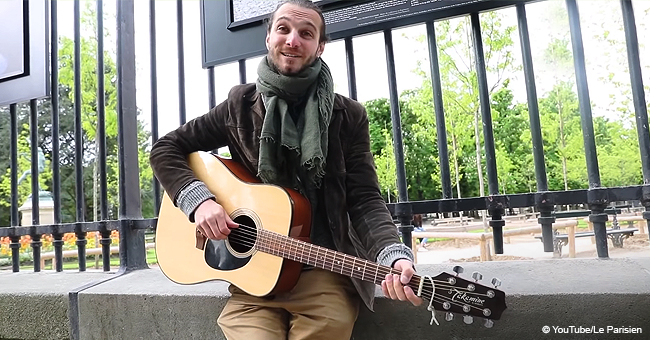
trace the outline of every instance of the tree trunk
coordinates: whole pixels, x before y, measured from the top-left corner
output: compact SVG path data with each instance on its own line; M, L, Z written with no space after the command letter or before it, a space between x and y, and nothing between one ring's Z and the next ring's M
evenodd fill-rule
M474 122L476 153L477 175L478 173L480 196L485 197L485 191L483 175L482 170L481 145L480 140L479 129L479 125L478 108L474 113ZM481 213L482 215L482 219L485 232L488 232L487 211L483 210Z
M452 146L454 162L454 169L456 178L456 183L457 197L461 199L460 180L458 157L458 153L456 139L456 134L452 132L451 138L452 136ZM463 211L459 211L459 216L461 219L461 225L464 225L463 218ZM453 132L454 130L453 121L450 121L450 125Z
M558 107L560 137L561 146L563 151L562 154L563 179L564 183L564 190L568 192L567 162L566 155L564 154L566 146L565 138L564 133L564 125L562 113L562 102L559 97L559 90L556 90L556 95Z

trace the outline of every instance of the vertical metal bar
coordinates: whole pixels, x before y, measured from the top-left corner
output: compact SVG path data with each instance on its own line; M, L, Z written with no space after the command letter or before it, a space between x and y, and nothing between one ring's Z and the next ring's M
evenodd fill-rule
M86 271L86 244L87 246L86 232L82 230L81 225L78 225L75 233L76 237L76 243L78 250L79 271L81 272Z
M147 268L144 235L144 231L132 228L131 220L141 218L141 202L140 197L138 153L136 91L135 43L134 36L134 0L122 0L117 2L117 59L118 123L119 193L120 202L119 206L120 268L121 272Z
M11 190L11 226L16 228L19 224L18 207L18 179L17 175L18 169L18 147L17 143L18 139L17 122L17 104L10 104L10 148L11 178L10 182ZM12 254L12 272L19 272L20 268L19 248L20 250L19 236L10 236L10 247Z
M52 108L51 112L52 116L52 171L54 210L54 224L61 223L60 175L60 153L59 130L59 102L58 59L58 27L57 12L58 14L57 0L51 0L51 40L50 44L51 54L51 102Z
M638 39L634 14L631 0L621 0L624 27L626 39L628 61L635 113L641 158L642 171L643 171L644 184L650 184L650 135L648 125L648 118L641 65L640 66Z
M179 115L180 125L186 124L186 110L185 87L184 55L183 18L183 8L181 0L177 0L177 32L178 54L178 71L179 93Z
M548 187L543 146L543 140L541 132L541 128L535 80L534 69L532 58L525 6L523 3L518 3L516 7L518 19L518 25L522 56L526 88L528 106L532 140L533 144L533 152L537 189L537 191L547 191Z
M556 221L553 215L554 205L549 196L539 194L548 191L548 186L543 147L543 142L536 89L534 70L532 58L526 12L524 3L518 3L516 6L523 64L526 87L530 126L531 135L533 144L533 152L537 189L538 194L536 204L540 212L540 216L537 221L542 227L542 233L543 247L545 252L553 252L553 236L552 223Z
M38 112L36 99L32 99L30 102L30 134L31 170L31 187L32 221L32 225L38 225L40 221L39 216L39 170L39 161L38 128Z
M246 84L247 79L246 78L246 61L245 59L241 59L238 61L239 71L239 76L240 84Z
M408 202L408 195L403 148L402 132L400 116L399 97L397 87L394 55L392 37L392 33L390 29L384 31L386 59L389 87L392 127L397 174L397 182L399 202L396 204L395 215L399 218L401 226L400 227L404 244L412 249L411 234L413 230L411 205Z
M628 60L635 113L641 160L644 183L642 202L646 209L643 215L646 222L650 222L650 135L648 127L648 118L646 105L642 72L640 64L637 32L633 8L631 0L621 0L622 11L624 27L626 38Z
M150 63L151 67L150 69L151 77L150 81L151 87L151 130L152 146L158 139L158 111L157 88L157 65L156 50L157 46L156 29L155 0L150 0L150 20L149 24L150 38ZM153 175L153 183L154 205L155 216L158 216L161 202L161 194L160 185L156 177Z
M107 171L106 156L107 152L106 147L105 118L105 92L104 71L105 67L104 60L104 45L103 4L103 0L98 0L96 5L97 7L97 14L96 18L97 22L98 59L97 68L98 81L97 88L98 125L99 159L100 191L100 201L101 221L106 221L108 217L107 177L106 175ZM99 232L101 236L100 242L102 249L102 263L104 271L110 271L110 232L104 224L100 224ZM108 238L108 243L105 239Z
M10 245L9 245L12 252L12 271L15 272L19 272L20 268L20 252L19 254L20 246L20 236L10 236Z
M60 172L60 153L59 130L59 93L58 88L59 84L58 77L58 22L57 18L58 12L58 4L57 0L51 0L51 40L50 44L51 54L51 92L52 148L52 169L53 213L53 222L58 225L62 221L61 217ZM63 234L58 231L56 227L52 233L55 258L55 270L60 273L63 269L63 259L62 255L63 247Z
M101 237L100 242L102 249L102 261L103 271L110 271L111 267L110 266L110 258L111 254L110 251L110 247L112 242L111 235L111 231L106 229L105 225L100 232Z
M106 142L105 111L105 86L104 75L105 71L104 56L104 42L103 7L103 0L97 0L97 40L98 44L97 49L97 96L98 130L99 154L100 196L100 212L101 220L108 220L107 173L106 155L107 157Z
M207 70L208 74L208 89L209 109L211 109L216 106L216 98L215 79L215 75L214 66L210 66Z
M346 37L344 41L345 41L346 62L347 67L348 81L348 85L349 95L352 100L357 100L357 91L356 72L354 56L353 43L352 37Z
M482 118L485 150L486 152L486 166L488 181L489 195L499 195L495 150L489 92L487 83L486 66L484 56L482 38L479 17L479 13L471 13L472 38L474 48L479 96L480 106ZM502 218L504 207L492 204L489 208L492 218L489 223L493 230L495 254L503 254L503 233L502 229L505 222Z
M75 165L76 187L76 220L80 222L85 221L84 210L83 172L83 167L82 163L83 157L83 139L81 115L82 100L81 91L81 48L80 25L80 5L79 0L75 0L74 3L74 101L75 123L74 129L75 143Z
M18 147L17 143L18 139L17 123L18 119L17 114L17 104L10 104L10 153L11 173L10 177L11 195L11 206L10 208L11 226L19 226L18 201Z
M589 184L588 201L590 208L592 212L589 217L590 221L594 223L594 233L596 241L597 254L599 258L607 258L608 254L606 228L607 214L603 212L607 204L603 191L597 190L593 190L601 187L601 183L595 142L590 99L586 71L584 50L578 8L575 0L566 0L572 44L578 96L582 130Z
M76 222L85 222L85 213L84 204L85 198L83 188L83 139L81 113L82 101L81 90L81 48L80 25L80 0L74 0L74 98L75 126L75 167L76 189ZM85 250L86 241L85 234L82 230L80 224L76 229L79 265L79 271L86 271Z
M573 55L577 86L578 96L580 107L581 120L587 167L589 184L589 188L596 188L601 186L599 170L594 135L593 122L585 62L584 50L578 8L575 0L566 0L572 41Z
M490 195L498 195L499 192L493 131L489 92L487 82L486 68L479 17L478 13L471 13L472 34L476 66L480 106L483 126L484 140L486 155L486 166L488 181L488 189Z
M441 178L443 199L452 198L452 188L449 163L448 150L447 135L444 112L442 88L440 79L440 75L437 43L435 33L435 27L433 22L427 22L426 24L431 73L432 93L434 104L436 126Z
M30 231L31 241L30 245L33 250L34 267L34 272L40 272L41 244L41 234L38 234L35 226L40 224L39 194L40 190L39 185L39 167L40 163L39 156L38 133L38 113L37 100L33 98L30 102L30 133L31 155L31 185L32 193L31 197L32 201L32 226Z

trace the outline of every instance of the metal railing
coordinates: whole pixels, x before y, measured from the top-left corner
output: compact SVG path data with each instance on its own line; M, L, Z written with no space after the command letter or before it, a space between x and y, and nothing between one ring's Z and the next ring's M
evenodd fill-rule
M650 221L650 138L634 14L630 0L621 0L644 183L638 186L607 188L601 187L586 72L579 15L575 0L567 0L571 36L589 183L588 190L549 191L548 186L535 80L527 23L525 2L516 4L533 148L537 192L501 195L499 190L492 122L480 25L478 12L469 13L476 65L484 140L489 194L485 197L453 198L447 146L447 138L434 21L426 22L427 37L441 170L442 199L409 202L408 197L392 36L392 28L383 29L385 45L393 133L396 153L398 202L387 206L400 222L400 231L406 244L411 246L412 215L419 213L441 213L487 209L491 217L489 224L493 228L495 253L503 254L504 209L520 207L534 207L541 213L538 221L542 226L544 251L552 253L554 213L556 205L587 204L594 227L598 257L608 258L605 209L611 201L640 200L646 209L642 217ZM17 168L18 164L17 103L9 105L11 140L11 225L0 229L0 237L9 237L14 273L20 270L19 250L21 236L30 235L34 270L40 272L40 257L43 235L52 235L57 271L62 271L63 234L76 233L80 272L86 270L86 254L87 232L100 232L103 252L103 271L110 271L111 230L119 230L120 258L120 272L147 267L144 230L155 229L157 219L142 219L138 151L138 140L135 77L134 0L117 0L117 57L119 193L118 219L110 220L108 208L104 82L103 77L98 77L97 113L100 208L99 221L87 222L84 217L82 126L80 4L78 0L74 2L74 104L75 172L76 222L63 224L61 215L59 122L57 0L50 2L51 18L51 124L52 193L54 204L54 220L52 224L42 224L39 220L39 176L37 147L31 148L32 218L31 225L19 226ZM158 139L158 104L156 42L156 2L149 1L151 116L151 143ZM186 122L183 35L183 2L177 0L177 17L179 121ZM357 99L357 91L352 36L344 38L347 64L349 97ZM97 74L104 75L103 1L97 1ZM38 99L29 100L31 145L36 147L38 140ZM208 103L216 106L214 68L210 67L208 73ZM154 211L157 216L161 196L160 185L153 180ZM246 60L239 60L240 83L246 83Z

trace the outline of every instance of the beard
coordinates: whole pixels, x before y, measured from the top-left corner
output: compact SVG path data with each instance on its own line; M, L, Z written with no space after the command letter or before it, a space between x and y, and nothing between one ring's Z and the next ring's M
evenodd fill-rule
M269 62L269 66L275 71L280 74L287 76L294 76L302 72L309 67L313 65L318 57L317 54L319 52L315 52L302 66L299 70L290 72L285 72L281 70L278 66L276 61L272 53L267 53L267 58Z

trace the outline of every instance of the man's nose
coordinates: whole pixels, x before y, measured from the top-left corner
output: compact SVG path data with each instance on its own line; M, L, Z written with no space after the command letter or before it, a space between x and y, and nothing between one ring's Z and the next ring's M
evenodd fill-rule
M300 46L300 39L299 35L297 31L292 31L287 35L286 44L290 47L295 48Z

